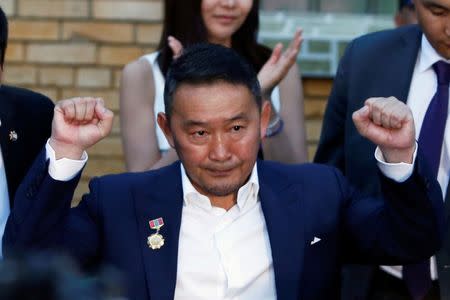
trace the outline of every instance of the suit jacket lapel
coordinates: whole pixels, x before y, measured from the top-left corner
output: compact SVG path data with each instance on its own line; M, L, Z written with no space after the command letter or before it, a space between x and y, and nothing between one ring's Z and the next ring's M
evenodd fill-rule
M390 86L393 88L392 95L403 102L407 100L409 93L412 78L417 58L421 44L422 33L418 26L413 26L410 30L404 33L401 37L400 43L401 43L400 47L392 47L395 49L390 57L392 59L386 63L386 72L393 75Z
M305 219L301 207L301 199L298 199L299 190L297 185L295 194L289 192L291 187L280 181L280 179L274 172L265 172L264 162L258 162L258 173L260 184L260 190L259 194L263 211L265 218L271 246L277 294L277 299L300 299L301 280L305 242L304 229L304 223Z
M2 96L0 96L0 144L2 157L3 157L5 172L10 175L6 177L8 186L9 188L11 183L11 176L14 172L16 166L14 166L14 162L17 162L23 154L23 152L19 151L22 147L14 147L14 143L10 138L10 132L14 130L15 131L19 128L15 128L19 125L14 122L21 119L16 116L16 110L14 104L13 106L14 99L6 99ZM10 188L9 189L10 199L10 205L12 205L11 192Z
M183 198L179 163L176 163L164 169L158 175L158 179L153 179L152 183L145 186L139 186L133 191L140 238L143 260L145 267L148 290L151 300L166 299L173 299L175 290L177 270L178 247ZM164 237L165 241L164 245L159 249L152 250L147 244L147 238L156 231L149 228L149 221L160 217L164 219L164 224L159 233Z
M11 142L9 134L12 129L13 131L16 124L12 123L16 120L15 115L15 110L13 105L11 101L7 99L1 99L0 97L1 102L0 107L1 107L0 112L0 122L1 120L0 129L0 144L4 159L6 156L8 158Z
M445 201L445 211L446 219L449 219L450 217L450 179L446 190L444 201Z
M444 208L445 210L445 218L446 220L450 220L450 181L446 188ZM450 269L450 234L448 233L447 233L444 238L443 250L447 252L448 254L448 260L444 263L449 266L446 267ZM450 279L450 271L448 275ZM450 298L450 293L449 296Z

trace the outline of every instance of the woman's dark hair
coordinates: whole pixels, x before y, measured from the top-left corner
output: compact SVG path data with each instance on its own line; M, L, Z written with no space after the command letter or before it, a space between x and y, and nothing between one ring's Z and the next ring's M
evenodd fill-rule
M158 48L160 54L158 58L158 62L162 72L165 76L172 61L173 54L168 44L167 39L169 35L173 36L181 42L185 48L198 43L207 42L207 32L201 14L201 0L165 0L163 31ZM232 37L232 48L248 61L257 72L259 71L270 56L271 50L264 46L257 43L257 36L259 25L259 4L260 0L253 0L253 5L244 23Z

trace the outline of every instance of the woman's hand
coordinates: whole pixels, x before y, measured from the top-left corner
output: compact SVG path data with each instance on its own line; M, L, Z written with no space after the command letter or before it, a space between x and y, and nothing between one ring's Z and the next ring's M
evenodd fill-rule
M303 40L302 33L302 29L297 29L293 38L288 48L282 53L283 44L278 43L273 50L271 56L268 60L264 65L258 74L258 79L260 83L262 91L263 97L269 98L271 93L273 89L286 75L295 62L301 46Z
M169 36L168 39L168 44L171 49L173 53L173 58L174 60L181 56L183 50L183 46L181 42L179 40L172 36Z
M288 48L283 52L283 45L279 42L273 50L271 56L262 68L258 74L258 79L260 83L263 95L263 96L268 99L273 89L286 75L295 62L303 40L301 29L297 29L291 42ZM172 36L168 36L168 44L173 53L173 59L177 59L182 53L184 47L180 41Z

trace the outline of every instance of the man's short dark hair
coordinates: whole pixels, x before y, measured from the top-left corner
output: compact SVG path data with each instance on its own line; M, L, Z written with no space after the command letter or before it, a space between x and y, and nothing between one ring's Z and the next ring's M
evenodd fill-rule
M412 9L414 8L414 4L413 4L412 0L399 0L399 11L403 9L405 7L410 8L408 9Z
M7 18L2 8L0 6L0 67L3 69L4 62L7 45L8 37L8 23Z
M172 63L167 73L164 94L165 112L168 117L171 117L173 102L173 95L177 89L182 84L190 84L195 85L206 84L210 84L222 81L230 84L247 86L253 96L259 108L262 104L261 89L255 72L249 64L232 49L219 45L202 43L190 47L184 50L182 55Z

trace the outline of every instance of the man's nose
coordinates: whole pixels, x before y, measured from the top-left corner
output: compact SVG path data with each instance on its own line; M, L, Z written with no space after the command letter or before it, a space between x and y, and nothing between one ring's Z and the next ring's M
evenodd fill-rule
M224 135L215 135L211 142L209 155L211 160L222 161L229 159L231 156L231 154L229 150L229 143Z

